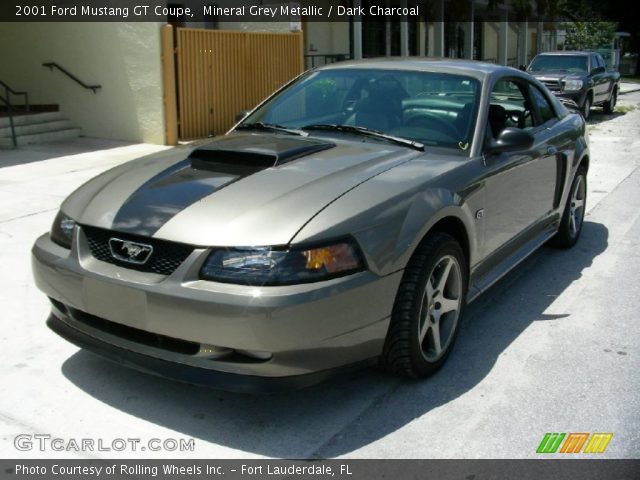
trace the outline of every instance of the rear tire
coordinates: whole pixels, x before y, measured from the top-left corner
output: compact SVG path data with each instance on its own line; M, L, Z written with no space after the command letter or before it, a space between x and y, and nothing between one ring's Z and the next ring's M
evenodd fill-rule
M610 114L614 112L614 110L617 100L617 93L615 87L613 92L612 92L611 96L608 101L603 104L603 110L605 114Z
M436 232L427 236L414 253L406 268L398 290L381 359L382 368L399 375L412 378L426 377L433 374L442 366L453 347L465 304L468 280L465 256L460 245L454 238L447 234Z
M558 232L553 239L552 244L560 248L571 248L578 240L582 229L585 212L587 193L587 172L584 167L580 167L577 172L574 178L564 211Z

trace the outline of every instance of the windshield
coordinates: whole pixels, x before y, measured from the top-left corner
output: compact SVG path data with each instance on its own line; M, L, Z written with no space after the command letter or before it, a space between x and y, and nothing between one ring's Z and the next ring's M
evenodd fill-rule
M313 126L347 126L360 127L424 144L468 150L473 132L479 94L479 82L469 77L445 74L396 70L345 68L311 72L271 99L241 123L238 128L261 124L291 129L303 129L310 127L309 131L317 134L321 131ZM355 129L340 129L341 134L349 135Z
M587 72L588 67L587 56L571 55L538 55L532 62L529 68L530 71L557 71L574 72L576 73Z

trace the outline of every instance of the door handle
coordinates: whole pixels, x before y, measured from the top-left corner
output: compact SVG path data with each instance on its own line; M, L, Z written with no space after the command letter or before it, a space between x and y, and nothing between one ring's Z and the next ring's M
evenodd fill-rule
M554 146L549 146L547 149L547 153L550 155L556 155L558 152L557 148Z

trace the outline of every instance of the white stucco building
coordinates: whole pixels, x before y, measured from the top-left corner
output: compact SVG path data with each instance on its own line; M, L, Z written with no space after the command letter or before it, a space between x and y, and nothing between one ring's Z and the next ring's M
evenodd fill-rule
M78 23L8 23L0 24L0 79L17 91L27 91L31 105L58 105L61 113L82 129L84 135L124 140L157 143L165 143L164 94L162 71L161 27L166 23ZM175 18L166 19L175 25L195 28L285 31L301 24L304 36L305 64L307 68L342 59L400 55L441 56L469 58L516 66L526 63L534 54L543 49L553 49L552 38L542 23L510 22L510 9L501 7L488 12L487 0L468 0L469 22L460 22L450 10L448 0L435 0L418 18L394 19L353 17L341 22L313 22L304 18L266 23L221 22L216 17L197 23ZM95 91L85 88L59 70L42 67L47 62L55 62L86 84L102 86ZM235 4L279 3L275 1L244 0ZM336 0L313 0L314 5L328 4ZM190 4L197 0L178 0L170 4ZM349 5L359 5L361 0L342 1ZM311 3L311 0L301 0L299 4Z

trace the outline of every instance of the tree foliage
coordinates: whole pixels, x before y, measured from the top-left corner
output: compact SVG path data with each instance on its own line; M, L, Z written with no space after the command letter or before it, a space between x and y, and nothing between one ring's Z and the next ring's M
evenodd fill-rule
M488 9L494 11L501 5L506 6L510 6L515 16L521 19L534 17L548 21L564 20L571 21L581 21L586 20L595 21L599 21L603 20L602 13L606 8L606 3L601 0L488 0Z
M565 48L571 50L579 50L605 48L610 46L616 30L616 23L604 21L594 21L590 22L579 21L563 23L562 28L566 30Z
M604 20L601 12L603 7L603 0L488 0L488 10L495 10L500 5L510 5L516 18L522 20L535 17L551 21L563 21L560 27L567 32L565 43L565 48L578 50L604 48L609 47L613 39L617 27L616 23Z

